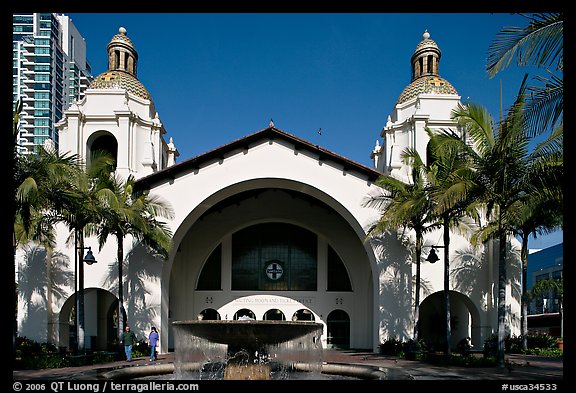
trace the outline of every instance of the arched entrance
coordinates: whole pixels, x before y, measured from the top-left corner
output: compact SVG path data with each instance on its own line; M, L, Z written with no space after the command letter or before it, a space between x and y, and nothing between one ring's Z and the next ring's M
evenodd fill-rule
M101 289L89 288L85 290L84 300L85 304L85 317L84 321L85 329L85 349L91 351L114 351L118 348L117 317L118 301L116 297L108 291ZM59 346L74 349L76 342L75 309L74 304L76 297L73 295L66 300L61 309L59 315Z
M327 333L328 331L327 344L327 348L335 348L350 349L350 316L343 310L334 310L328 315L327 322Z
M164 277L169 278L169 321L186 320L208 308L216 310L223 320L237 319L242 316L257 319L278 319L326 322L326 317L333 309L335 298L347 317L346 339L337 338L337 344L359 348L373 347L373 293L370 248L356 232L351 224L337 210L318 198L330 199L319 193L307 193L285 188L261 187L233 192L228 189L217 192L227 196L223 199L207 199L200 207L209 206L203 213L191 212L189 222L176 231L177 251L172 262L166 265ZM173 347L172 337L168 326L168 349ZM350 337L352 319L355 324L356 337ZM325 332L321 338L324 344L328 336ZM285 185L286 180L275 180Z
M466 337L471 337L473 346L482 348L480 325L480 314L472 302L467 296L455 291L449 291L450 300L451 334L451 348L456 349L457 343L462 339ZM427 346L432 350L445 348L445 321L444 312L444 291L439 291L428 296L421 302L419 315L420 315L419 337L426 342Z

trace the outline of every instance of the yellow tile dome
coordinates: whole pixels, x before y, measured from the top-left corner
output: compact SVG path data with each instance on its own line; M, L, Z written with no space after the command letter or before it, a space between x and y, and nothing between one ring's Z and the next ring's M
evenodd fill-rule
M151 100L151 97L149 93L142 83L135 77L129 73L117 70L109 70L97 76L90 84L90 88L97 89L124 89L133 94L139 97Z
M452 84L445 79L437 75L430 75L421 77L415 80L406 87L400 95L396 103L399 104L407 101L421 94L458 94L456 90L452 85Z
M118 34L114 35L107 47L108 51L108 70L95 78L91 83L89 87L95 89L124 89L130 93L142 98L151 100L151 96L145 87L137 78L137 67L138 55L132 41L127 37L125 28L120 26Z
M422 36L422 41L417 45L411 58L412 70L412 78L411 82L403 91L397 100L396 104L400 104L408 101L414 98L420 94L449 94L458 95L456 89L445 79L439 75L439 63L441 55L440 49L435 41L430 38L430 33L426 30Z

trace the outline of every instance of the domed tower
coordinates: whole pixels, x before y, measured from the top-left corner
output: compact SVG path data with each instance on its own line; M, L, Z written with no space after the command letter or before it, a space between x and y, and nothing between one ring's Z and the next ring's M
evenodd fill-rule
M126 28L120 27L118 34L114 35L107 46L108 62L108 70L97 76L90 85L83 99L75 103L64 113L64 117L57 125L60 131L60 151L78 154L89 165L93 154L97 151L103 150L112 154L116 159L116 173L125 178L130 174L138 179L174 164L178 153L172 139L167 144L163 136L166 132L160 120L149 92L137 78L138 54L132 41L126 34Z
M108 52L108 60L109 70L119 70L126 71L136 77L136 68L138 57L138 55L131 40L126 35L126 29L122 27L119 30L119 34L115 35L107 46Z
M412 69L411 83L404 89L397 99L392 115L388 116L387 122L381 133L383 140L382 146L378 140L371 154L376 169L386 174L392 174L399 178L407 180L408 176L408 168L404 167L400 158L403 150L407 148L415 148L424 159L426 148L429 139L425 130L426 126L431 129L455 128L455 124L450 118L452 109L459 103L460 97L454 87L445 79L439 75L439 66L441 55L441 51L436 42L430 38L430 34L425 31L410 60Z
M99 89L115 89L120 87L133 94L144 99L151 100L151 96L145 87L137 78L137 68L138 54L132 42L126 35L126 29L121 27L118 34L115 35L107 46L108 54L108 70L95 78L90 85L90 88Z

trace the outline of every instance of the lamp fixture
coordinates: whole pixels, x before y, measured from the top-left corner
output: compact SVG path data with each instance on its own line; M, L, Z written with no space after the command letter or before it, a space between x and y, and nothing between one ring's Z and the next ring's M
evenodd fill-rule
M433 247L430 252L428 256L425 260L426 261L432 263L432 264L440 260L440 259L437 255L434 247Z
M97 261L94 256L92 250L91 252L91 247L87 247L88 249L88 250L85 256L84 255L83 261L87 263L89 265L93 265L91 264L97 263Z

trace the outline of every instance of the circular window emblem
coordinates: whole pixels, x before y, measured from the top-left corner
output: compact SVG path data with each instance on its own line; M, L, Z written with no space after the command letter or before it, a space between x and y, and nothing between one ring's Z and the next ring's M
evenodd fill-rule
M266 267L265 272L269 279L273 280L277 280L281 278L283 274L283 269L280 263L276 262L272 262Z

